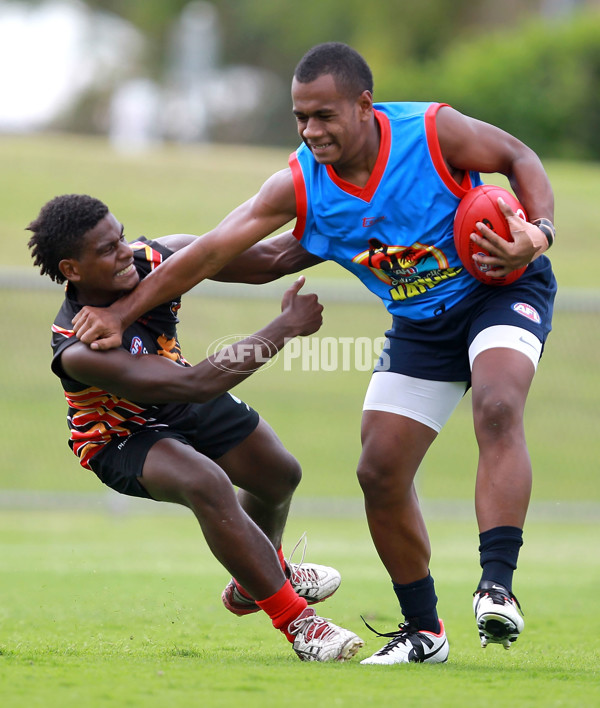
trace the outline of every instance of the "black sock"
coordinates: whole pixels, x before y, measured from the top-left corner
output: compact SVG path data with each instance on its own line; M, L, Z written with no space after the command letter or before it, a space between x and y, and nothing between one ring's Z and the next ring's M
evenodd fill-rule
M482 571L481 582L488 581L494 582L504 586L511 593L513 574L516 568L520 548L523 542L523 534L522 529L510 526L499 526L479 534L480 544L479 548Z
M418 629L437 633L441 630L436 608L437 600L432 576L428 574L425 578L408 584L393 583L393 587L400 603L401 610L406 620Z

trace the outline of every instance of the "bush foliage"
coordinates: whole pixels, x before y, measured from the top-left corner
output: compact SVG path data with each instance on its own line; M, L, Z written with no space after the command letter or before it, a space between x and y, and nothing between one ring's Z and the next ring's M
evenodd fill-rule
M567 24L534 22L511 34L483 35L478 39L455 44L440 58L426 64L391 71L378 83L377 100L437 100L447 102L462 112L499 126L523 140L543 156L592 160L600 158L600 13L580 15Z

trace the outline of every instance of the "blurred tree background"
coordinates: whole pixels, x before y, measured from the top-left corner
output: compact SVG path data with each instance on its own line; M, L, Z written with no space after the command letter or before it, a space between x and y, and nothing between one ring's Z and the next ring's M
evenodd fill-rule
M181 102L167 111L164 91L156 99L166 112L163 121L173 126L182 112L192 116L191 103L196 106L196 122L203 125L203 131L188 128L187 139L294 146L297 140L290 114L289 84L296 63L307 49L322 41L337 40L351 44L366 57L375 74L375 100L435 100L448 102L461 111L506 128L546 157L596 160L600 159L600 0L422 0L413 3L394 0L306 0L300 4L294 0L215 0L210 3L185 0L87 0L90 11L115 14L135 27L144 36L144 50L129 70L128 80L142 77L163 86L173 79L174 58L188 42L197 54L208 40L211 67L230 74L196 76L196 82L188 78L188 104L183 112ZM53 123L54 128L84 132L106 132L109 107L115 85L91 86ZM188 34L196 18L210 28L203 38ZM244 105L237 110L233 99L254 92ZM164 128L163 138L177 137L174 129ZM260 74L239 71L239 67L250 67ZM220 100L214 101L216 85L220 85ZM229 82L230 94L222 89Z

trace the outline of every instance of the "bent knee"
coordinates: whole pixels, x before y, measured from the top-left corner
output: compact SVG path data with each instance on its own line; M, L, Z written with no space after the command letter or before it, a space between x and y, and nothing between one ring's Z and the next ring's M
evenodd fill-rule
M357 477L365 499L371 503L383 504L392 500L396 502L401 498L411 493L414 476L412 471L404 469L402 465L391 461L360 460L357 470Z
M281 503L288 500L293 494L300 482L302 477L302 469L300 463L290 454L278 464L274 466L268 479L268 484L263 486L261 496L272 503Z

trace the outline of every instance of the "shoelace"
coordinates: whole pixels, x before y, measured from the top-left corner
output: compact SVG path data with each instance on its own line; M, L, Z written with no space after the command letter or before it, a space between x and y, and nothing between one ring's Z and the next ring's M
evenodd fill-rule
M490 588L491 589L478 590L473 594L475 595L479 594L481 596L488 595L494 604L504 605L506 601L514 601L522 615L525 615L518 600L513 594L513 593L506 590L506 592Z
M300 617L289 624L289 632L294 635L303 634L306 640L317 639L324 640L336 634L336 628L329 623L329 619L320 617L315 615L310 615L306 617Z
M290 572L290 579L294 580L296 583L305 582L309 582L313 584L317 583L319 579L317 572L313 569L300 566L293 566L288 561L288 565Z
M368 629L378 636L391 639L383 648L375 654L382 655L386 654L395 648L398 644L403 643L407 640L412 638L411 644L421 647L424 640L427 641L423 635L419 634L419 630L409 622L402 623L398 625L398 630L385 633L380 632L369 625L361 614L361 618Z
M294 554L302 542L304 542L302 552L302 556L299 564L295 564L299 567L301 566L304 560L307 546L307 535L305 531L297 542L289 555L288 559L288 563L291 564L292 562L292 558Z
M398 625L398 630L385 633L380 632L374 628L366 621L362 615L360 617L367 628L375 634L380 637L400 638L407 637L414 634L418 634L419 630L409 622L402 623Z
M292 550L286 562L288 567L291 580L292 578L297 582L307 582L316 583L320 580L318 574L313 568L304 568L302 565L305 557L307 545L307 536L305 531ZM302 555L299 563L293 563L292 560L294 554L303 541Z

